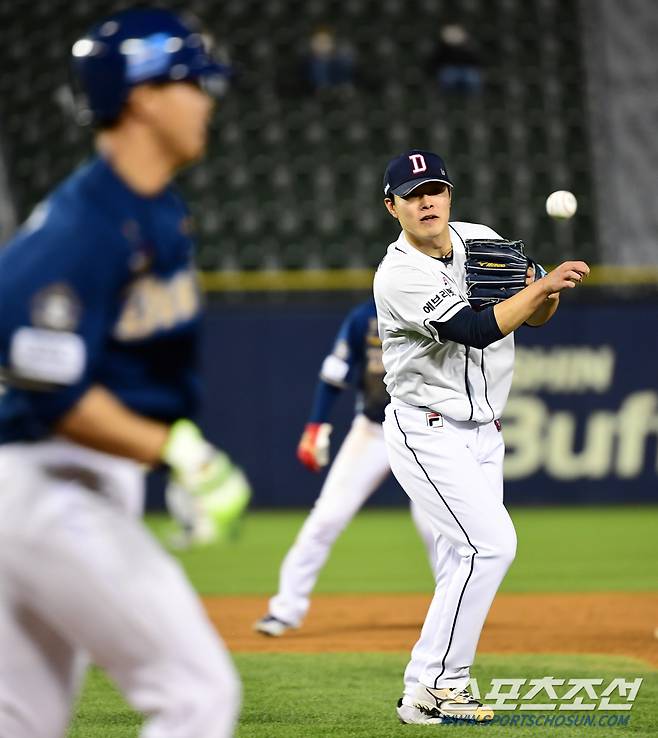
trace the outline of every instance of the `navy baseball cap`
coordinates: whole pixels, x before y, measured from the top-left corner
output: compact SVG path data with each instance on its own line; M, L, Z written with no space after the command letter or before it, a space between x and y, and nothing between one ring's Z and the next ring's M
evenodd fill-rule
M441 182L453 187L444 162L440 156L431 152L413 149L393 159L388 163L383 179L384 197L392 199L394 194L403 197L407 196L417 187L427 182Z

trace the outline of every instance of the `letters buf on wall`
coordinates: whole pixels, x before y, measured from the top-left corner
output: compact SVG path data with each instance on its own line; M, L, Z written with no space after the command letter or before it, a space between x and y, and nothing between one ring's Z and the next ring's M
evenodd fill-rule
M657 454L658 414L658 305L637 303L576 304L567 297L554 318L544 328L523 327L516 332L517 356L514 384L502 425L507 447L505 501L516 504L627 502L655 501L658 490ZM211 306L203 348L207 397L201 419L212 440L225 449L246 469L254 488L254 505L311 507L326 475L309 473L296 459L296 446L311 408L318 371L348 310L360 299L305 305L249 302ZM346 390L333 411L332 455L333 459L353 417L354 395ZM407 497L390 478L373 498L373 504L407 505Z
M658 311L655 305L629 304L617 306L583 305L563 306L549 324L539 329L523 328L517 331L517 357L513 387L503 420L503 431L507 447L505 471L507 500L514 502L592 502L655 501L658 490Z

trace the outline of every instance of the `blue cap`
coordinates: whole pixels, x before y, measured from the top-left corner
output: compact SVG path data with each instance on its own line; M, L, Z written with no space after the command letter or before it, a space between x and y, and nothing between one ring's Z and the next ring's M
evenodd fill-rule
M192 19L183 19L174 13L162 9L136 8L120 12L97 23L86 36L75 43L72 50L73 64L92 121L96 123L112 122L118 117L132 87L145 83L226 78L231 74L230 68L217 62L207 50L203 35Z
M383 179L384 197L392 199L393 195L404 197L410 194L414 189L427 182L441 182L453 187L443 159L435 153L415 149L404 153L393 159L388 164Z

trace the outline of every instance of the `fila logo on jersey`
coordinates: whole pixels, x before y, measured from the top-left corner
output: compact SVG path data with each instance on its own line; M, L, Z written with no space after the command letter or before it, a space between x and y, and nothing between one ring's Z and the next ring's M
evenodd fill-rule
M412 173L415 174L423 172L427 170L427 166L424 158L422 154L411 154L409 158L413 166Z
M426 416L426 423L429 428L439 428L443 427L443 417L441 413L435 412L429 412L425 414Z

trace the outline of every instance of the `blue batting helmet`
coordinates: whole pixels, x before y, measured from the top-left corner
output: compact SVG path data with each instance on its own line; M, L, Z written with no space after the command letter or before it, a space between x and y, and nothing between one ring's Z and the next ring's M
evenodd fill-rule
M188 21L167 10L151 8L136 8L123 11L109 17L98 23L72 46L73 68L85 100L89 122L100 124L111 123L117 119L132 87L144 83L208 79L213 77L225 80L230 74L230 68L217 62L209 53L199 30Z

